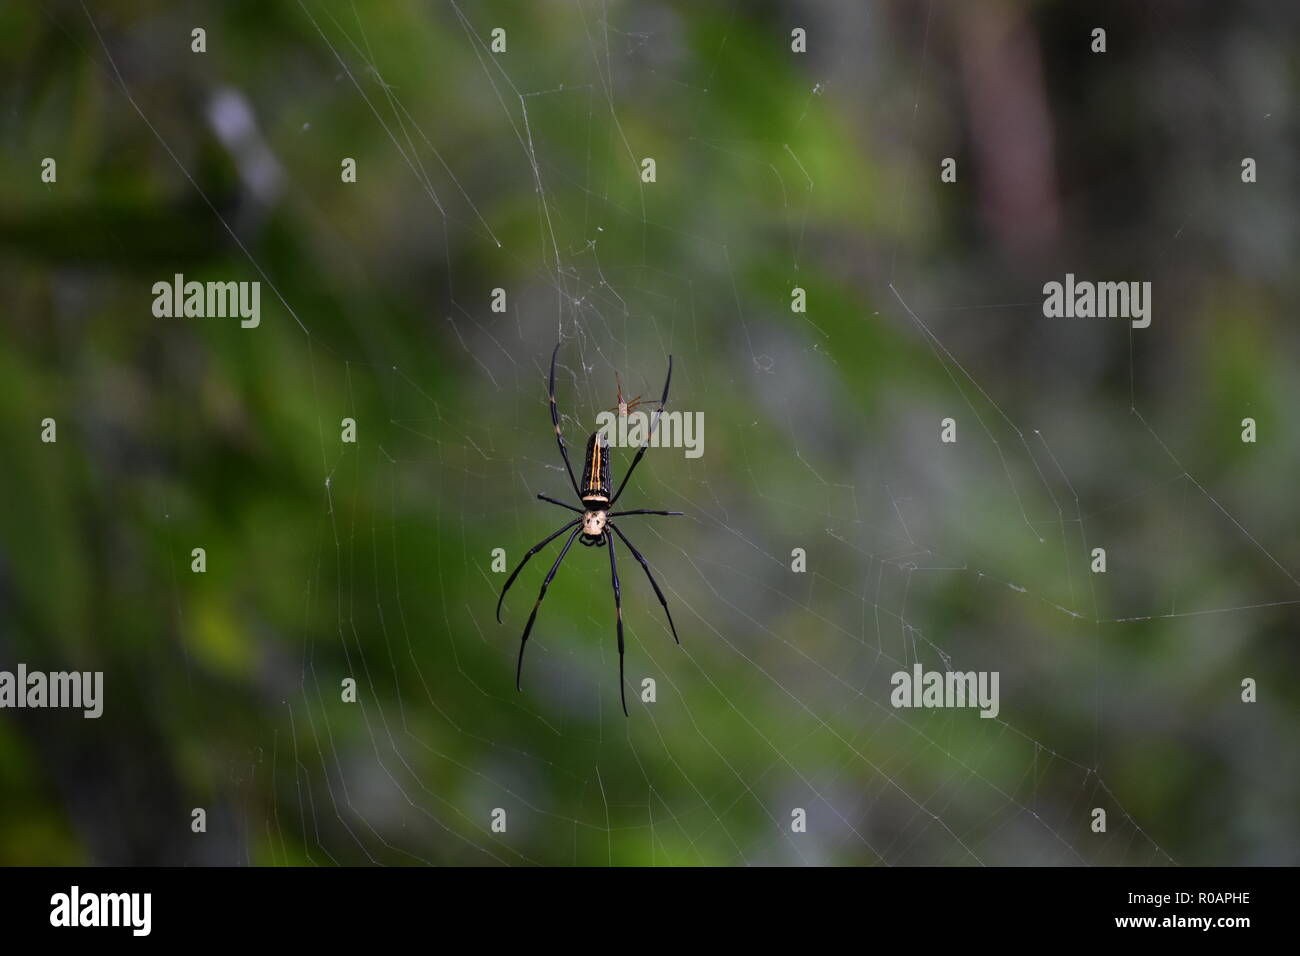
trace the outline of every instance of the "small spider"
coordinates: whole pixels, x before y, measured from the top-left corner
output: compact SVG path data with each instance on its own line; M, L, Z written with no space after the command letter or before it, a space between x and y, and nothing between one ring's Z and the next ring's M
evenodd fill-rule
M521 638L515 685L520 690L524 649L548 587L576 537L581 533L583 545L608 547L617 623L621 699L623 712L627 716L624 676L624 644L620 584L615 557L614 534L624 543L643 568L655 593L665 612L675 641L680 643L664 596L645 559L612 519L630 515L679 515L683 512L639 509L616 512L612 509L645 452L667 398L672 372L672 356L668 361L668 371L662 396L647 435L617 490L611 495L612 484L608 436L598 431L589 436L581 484L576 481L563 435L555 395L555 365L559 347L558 343L552 355L549 382L549 406L558 444L574 491L583 507L578 508L542 494L537 498L567 509L580 515L530 549L505 582L497 606L497 621L501 623L501 608L506 592L532 556L565 532L573 529L543 582ZM620 408L624 405L619 385Z
M648 400L643 400L640 395L631 400L625 400L621 388L621 379L616 371L617 401L615 410L620 418L626 418L629 412L642 404L657 405L662 409L662 401Z

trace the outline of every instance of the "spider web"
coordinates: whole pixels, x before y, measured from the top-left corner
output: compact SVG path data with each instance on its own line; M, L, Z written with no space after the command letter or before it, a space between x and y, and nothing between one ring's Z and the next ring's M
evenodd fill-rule
M489 50L491 27L507 26L512 49L529 41L517 19L451 1L432 15L441 46L419 81L453 86L476 106L475 129L452 134L388 73L396 39L373 9L300 2L304 41L338 73L328 108L358 110L404 180L386 184L423 224L424 261L437 263L423 317L441 350L433 362L390 353L378 333L355 346L318 332L310 310L282 302L309 365L320 440L320 515L301 611L300 678L263 735L268 756L247 788L270 795L240 823L251 861L332 863L1137 864L1183 863L1193 842L1163 814L1181 795L1142 788L1141 762L1168 746L1187 746L1191 780L1230 749L1200 738L1211 725L1250 730L1236 703L1239 677L1260 671L1249 637L1293 618L1300 582L1263 513L1218 494L1142 400L1155 348L1110 325L1062 332L1061 354L1092 336L1125 353L1133 403L1121 408L998 361L997 344L1042 317L1034 285L989 304L977 280L933 280L918 235L932 199L931 156L915 140L944 105L930 54L932 10L926 7L906 51L867 50L872 69L821 53L754 85L803 83L808 92L781 142L745 136L743 121L714 130L735 44L757 30L737 6L688 41L674 13L590 2L555 5L548 40L567 39L563 56L517 61ZM598 411L613 407L615 371L628 394L657 397L670 353L675 360L670 409L704 412L704 455L652 447L619 505L685 511L685 518L628 517L619 524L655 569L683 639L677 647L641 569L620 546L630 720L621 715L607 555L573 547L542 606L524 663L522 695L512 687L519 634L558 541L534 558L511 590L498 626L492 549L504 548L508 565L570 517L535 495L570 499L546 410L547 359L558 340L557 397L569 446L580 450ZM917 663L936 671L998 670L1001 713L893 708L889 675ZM825 153L854 147L844 116L867 101L897 135L851 182ZM339 446L331 434L341 414L358 417L360 443ZM321 232L328 262L348 254L345 228ZM876 8L864 8L850 25L879 44ZM480 161L513 188L510 197L487 196ZM636 183L641 156L658 156L658 183ZM788 311L793 285L810 289L807 316ZM508 289L507 313L488 310L490 285ZM773 59L788 56L788 28L768 38ZM1089 572L1090 550L1106 546L1108 574ZM357 703L339 704L340 678L357 679ZM957 444L939 442L939 421L957 419ZM859 215L886 241L852 238ZM1219 563L1249 568L1248 577L1216 578ZM289 186L307 206L319 184ZM1090 829L1095 807L1107 810L1106 832ZM655 680L656 700L640 701L643 678ZM616 486L632 453L615 453ZM496 808L506 811L505 833L490 828ZM1194 818L1218 819L1209 798Z

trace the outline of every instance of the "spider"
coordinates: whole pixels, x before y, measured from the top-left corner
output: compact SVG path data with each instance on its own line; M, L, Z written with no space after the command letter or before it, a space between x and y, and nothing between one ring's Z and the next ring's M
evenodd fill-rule
M619 418L625 418L631 410L642 404L653 405L659 405L662 409L662 402L657 402L653 400L643 400L639 394L635 399L625 400L621 389L621 379L616 371L617 398L616 407L612 410L617 411Z
M567 509L580 515L530 549L505 581L497 606L497 621L501 624L501 609L505 594L531 557L566 531L571 532L544 580L521 637L516 674L516 689L520 690L524 650L546 592L575 538L580 534L583 545L608 547L617 624L621 702L624 715L628 716L624 682L624 645L620 582L616 563L614 536L619 538L642 567L664 611L676 643L680 643L666 600L645 559L612 519L632 515L680 515L684 512L640 509L620 511L612 510L645 452L667 398L672 372L672 356L668 360L668 371L662 396L647 435L617 490L611 495L612 484L608 436L599 430L588 438L581 484L576 481L561 426L555 395L555 366L559 348L558 343L552 355L549 380L549 406L558 444L573 489L583 507L579 508L542 494L536 495L539 499Z

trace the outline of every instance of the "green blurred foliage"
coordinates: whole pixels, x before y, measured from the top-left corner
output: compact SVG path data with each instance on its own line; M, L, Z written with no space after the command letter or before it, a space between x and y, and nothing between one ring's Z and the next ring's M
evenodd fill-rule
M0 360L0 439L8 450L0 524L0 666L105 671L105 716L33 711L0 714L0 863L1232 864L1296 861L1297 573L1296 285L1295 16L1251 5L1231 19L1212 5L1023 5L586 3L304 3L41 3L0 9L4 109L0 118L0 272L9 303ZM515 693L516 643L548 559L534 558L495 619L494 547L514 561L565 519L535 494L565 495L544 384L555 341L562 342L558 396L570 445L580 450L620 376L629 394L655 395L674 355L673 408L705 413L705 455L653 449L622 503L686 511L687 517L624 522L668 593L684 643L675 646L639 566L621 549L631 719L621 716L607 555L575 546L549 592ZM914 663L1002 672L1001 719L891 708L889 675ZM1153 328L1042 318L1040 286L1064 274L1154 281ZM262 323L153 317L151 285L174 276L262 282ZM1046 148L1058 226L1026 246L997 177ZM991 142L1006 120L986 89L1038 91L1048 125ZM1111 30L1106 59L1083 55L1093 16ZM1260 183L1239 183L1241 152L1259 156ZM1108 573L1088 573L1089 550L1105 544ZM958 184L938 182L942 157L958 158ZM1260 680L1260 703L1239 702L1244 676ZM945 416L959 419L957 445L937 442ZM809 54L789 52L793 27L809 29ZM809 833L790 833L791 808L808 809ZM658 681L655 704L636 701L643 675ZM508 53L489 51L492 27L508 28ZM1093 806L1108 809L1108 833L1089 832ZM43 157L58 158L57 184L39 182ZM58 420L58 444L38 442L44 417ZM1239 441L1245 415L1259 421L1259 443ZM641 157L657 159L657 183L639 181ZM208 832L190 832L191 808L207 808ZM1220 77L1216 100L1197 95L1204 74ZM207 53L190 53L192 27L207 29ZM339 441L344 417L358 421L358 444ZM793 286L807 290L808 313L789 310ZM340 182L342 158L357 159L357 183ZM488 829L495 807L508 810L507 834ZM808 573L790 572L794 547L807 549ZM488 308L495 287L509 291L505 315ZM192 548L206 549L206 573L190 572Z

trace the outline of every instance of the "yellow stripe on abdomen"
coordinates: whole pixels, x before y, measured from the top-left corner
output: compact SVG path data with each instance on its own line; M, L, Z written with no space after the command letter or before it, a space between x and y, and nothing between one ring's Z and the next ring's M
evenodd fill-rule
M601 460L601 444L598 436L593 443L593 447L590 478L588 492L595 492L600 490Z

